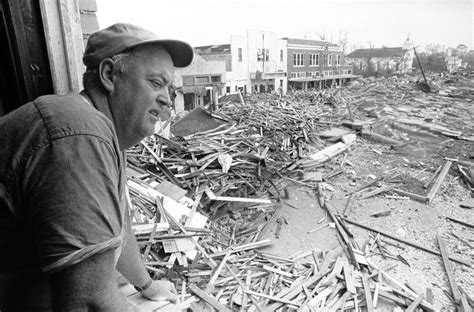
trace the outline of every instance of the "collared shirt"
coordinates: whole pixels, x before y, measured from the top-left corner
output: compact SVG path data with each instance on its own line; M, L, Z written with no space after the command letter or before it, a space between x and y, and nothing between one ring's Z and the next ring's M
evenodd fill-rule
M50 304L50 292L47 280L49 273L61 270L100 252L111 249L120 250L126 203L124 192L124 160L112 122L79 94L72 94L65 96L43 96L0 118L0 251L0 310L7 310L8 303L27 304L28 300L35 302L16 311L40 310L39 306L44 306L47 311Z

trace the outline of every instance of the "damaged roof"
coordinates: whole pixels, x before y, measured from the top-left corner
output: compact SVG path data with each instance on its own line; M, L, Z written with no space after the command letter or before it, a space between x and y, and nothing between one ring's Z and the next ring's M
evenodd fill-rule
M302 45L319 46L326 46L334 47L338 45L327 41L317 40L302 39L290 38L284 38L282 39L287 40L288 44L298 44Z
M358 49L350 53L347 57L350 58L376 57L403 57L408 50L401 47L387 47L383 48L363 49Z
M201 54L210 53L223 53L230 52L230 44L223 44L221 45L211 45L196 47L193 49L197 50L195 51Z

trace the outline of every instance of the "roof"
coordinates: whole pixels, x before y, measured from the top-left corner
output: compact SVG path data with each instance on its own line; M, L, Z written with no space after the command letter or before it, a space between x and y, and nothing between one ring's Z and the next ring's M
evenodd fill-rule
M324 46L326 45L331 47L335 47L338 45L327 41L317 40L302 39L290 38L284 38L282 39L287 40L288 44L311 45L309 46Z
M210 45L206 46L194 47L195 51L201 54L210 53L223 53L230 52L230 44L224 44L220 45Z
M383 48L363 49L358 49L350 53L347 57L350 58L376 57L403 57L408 50L401 47L387 47Z

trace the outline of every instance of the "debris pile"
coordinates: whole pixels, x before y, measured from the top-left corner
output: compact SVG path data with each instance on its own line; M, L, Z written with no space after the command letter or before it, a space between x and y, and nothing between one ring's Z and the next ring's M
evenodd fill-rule
M474 178L471 172L474 168L469 160L474 154L465 154L474 143L474 105L466 106L474 97L472 88L451 86L453 80L458 86L466 77L431 77L431 94L416 89L414 77L382 79L359 79L346 88L317 91L296 91L283 96L272 94L258 94L221 104L220 111L205 114L218 121L213 129L194 132L169 139L156 135L127 152L127 172L134 231L140 244L145 264L155 278L165 277L174 280L181 289L183 303L194 310L203 311L210 306L219 311L275 311L282 307L304 311L310 311L320 308L349 310L364 306L372 312L380 302L389 301L395 306L412 311L419 306L428 311L435 311L429 292L424 296L397 281L371 259L376 254L404 262L403 256L391 253L382 243L399 247L393 240L439 255L436 251L356 222L348 217L353 201L386 194L395 198L409 198L431 204L449 171L455 170L472 191ZM335 225L341 248L327 252L313 250L287 258L267 254L257 250L272 243L267 237L270 228L281 228L285 220L278 212L288 185L306 185L318 194L321 209L325 209ZM372 152L398 156L409 163L423 160L424 168L406 178L409 167L377 172L372 180L346 194L349 199L345 209L334 209L324 195L324 182L339 174L353 175L346 153L361 138L380 144L371 145ZM346 224L355 225L380 234L360 247L353 238ZM471 300L465 291L455 288L456 302L467 304ZM472 264L455 257L445 257L468 267ZM389 215L382 211L376 217ZM410 182L417 179L417 188ZM188 293L195 294L191 300Z

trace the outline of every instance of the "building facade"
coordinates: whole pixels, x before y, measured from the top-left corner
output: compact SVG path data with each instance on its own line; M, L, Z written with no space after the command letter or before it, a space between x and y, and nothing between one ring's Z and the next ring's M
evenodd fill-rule
M240 90L243 94L252 93L262 93L278 91L286 94L287 88L287 77L286 70L287 66L286 49L286 40L278 39L275 33L271 32L255 30L248 30L245 35L231 35L230 44L198 47L195 48L196 52L204 58L208 60L226 60L226 68L225 93L231 93Z
M207 60L202 56L195 53L192 64L187 67L175 69L175 79L174 83L175 89L175 95L174 104L176 112L180 113L184 111L189 111L198 106L210 105L214 106L218 105L218 98L225 93L225 86L227 65L225 59Z
M350 53L347 57L349 62L352 64L354 73L366 76L388 76L396 74L405 74L411 71L414 57L413 45L408 38L402 47L388 47L364 49L358 49Z
M342 48L335 44L324 41L308 40L304 39L284 38L287 42L287 62L288 84L291 89L300 90L305 90L315 88L319 89L336 85L342 85L347 81L354 77L351 66L345 65L345 57Z

